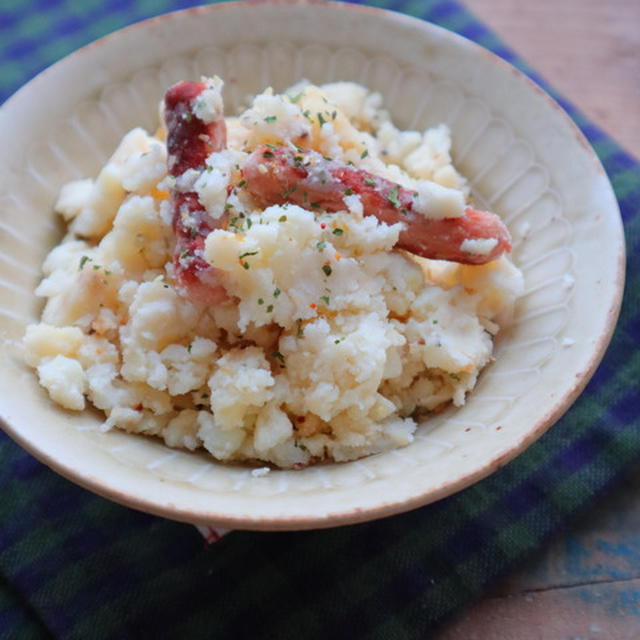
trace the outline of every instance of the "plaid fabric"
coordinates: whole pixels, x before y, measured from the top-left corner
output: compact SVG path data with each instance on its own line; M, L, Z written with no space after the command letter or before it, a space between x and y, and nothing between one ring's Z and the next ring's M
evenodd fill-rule
M195 528L132 511L102 499L62 479L29 456L5 436L0 434L0 638L213 638L224 637L315 638L340 637L385 638L425 637L568 523L574 514L591 504L640 458L640 355L635 344L640 331L640 166L571 106L555 95L590 139L613 182L624 217L628 251L627 291L619 325L606 357L589 386L570 412L546 435L513 462L479 484L428 507L381 521L331 530L291 533L234 533L208 548ZM0 96L4 99L38 71L81 45L133 21L193 4L172 0L111 0L3 0L0 16ZM370 3L430 20L480 42L545 84L466 11L454 2L431 0L380 0Z

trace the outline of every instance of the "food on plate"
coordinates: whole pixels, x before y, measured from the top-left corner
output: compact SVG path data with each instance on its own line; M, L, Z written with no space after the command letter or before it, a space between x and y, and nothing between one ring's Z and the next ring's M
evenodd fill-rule
M106 413L103 427L160 437L171 447L206 450L219 460L267 463L297 469L324 460L346 461L410 444L419 422L448 404L463 405L481 370L492 360L493 336L508 322L522 285L522 275L509 259L510 235L497 215L472 208L468 183L451 163L449 130L444 124L422 132L397 130L383 107L380 95L354 83L338 82L318 87L303 81L280 95L267 88L238 117L224 116L221 78L175 84L165 94L161 127L152 135L138 128L128 133L96 178L73 181L62 188L56 208L68 224L68 233L43 262L44 278L35 293L47 299L40 323L29 326L24 337L25 357L54 401L67 409L81 411L89 404Z
M255 150L245 163L242 173L247 182L249 191L260 201L269 204L291 202L303 207L333 212L344 211L344 196L354 194L360 199L363 215L373 215L389 226L398 222L404 225L395 247L426 258L454 261L465 264L484 264L511 250L510 234L496 214L478 211L465 207L461 215L457 210L455 217L434 215L430 200L423 204L419 191L409 189L371 173L325 158L316 151L285 147L272 147L264 145ZM486 251L469 251L469 242L482 239L489 240L490 246Z
M224 151L226 147L226 127L219 89L215 98L211 98L211 113L206 115L202 111L197 115L192 111L193 100L199 100L203 105L207 91L214 91L201 82L181 82L167 91L164 102L167 131L168 175L177 180L191 170L197 171L205 168L207 158L212 154ZM188 293L188 298L201 304L217 304L227 298L226 291L216 279L216 272L204 259L202 252L207 235L215 228L220 228L226 220L225 215L215 218L209 215L197 192L186 190L173 183L171 194L173 229L175 234L174 265L176 277Z

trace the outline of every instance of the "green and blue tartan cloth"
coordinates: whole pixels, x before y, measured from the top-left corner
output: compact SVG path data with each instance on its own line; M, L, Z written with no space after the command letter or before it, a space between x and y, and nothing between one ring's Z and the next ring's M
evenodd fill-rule
M585 392L554 428L509 465L478 484L433 505L380 521L330 530L288 533L235 532L209 547L194 527L139 513L100 498L59 477L0 433L0 637L4 639L52 638L77 639L202 638L425 638L570 522L573 516L598 500L631 467L640 461L640 352L635 348L640 331L640 165L557 94L550 91L585 133L601 159L617 193L624 220L628 253L627 289L619 324L608 353ZM194 5L188 0L2 0L0 7L0 100L4 100L35 74L71 51L113 30L157 14ZM496 52L549 90L541 79L459 4L444 0L377 0L369 4L410 14L455 31Z

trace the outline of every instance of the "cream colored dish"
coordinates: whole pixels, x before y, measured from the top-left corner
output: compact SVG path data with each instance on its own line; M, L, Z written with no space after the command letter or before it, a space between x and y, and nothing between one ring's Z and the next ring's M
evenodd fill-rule
M615 324L622 290L624 246L617 203L601 166L579 132L556 104L522 75L481 48L432 25L387 12L328 3L281 3L253 5L226 4L171 14L118 32L66 58L18 92L1 110L0 128L10 161L2 168L0 328L3 340L0 381L3 391L0 412L4 428L23 446L65 476L101 494L134 507L185 521L258 529L289 529L328 526L370 519L416 507L459 490L507 462L545 431L569 406L583 388L603 354ZM158 102L167 85L185 78L195 79L213 69L228 80L224 99L231 110L266 85L281 91L302 76L319 83L341 80L359 81L382 94L394 120L401 128L423 129L444 122L452 129L454 164L468 177L477 203L502 215L514 237L514 259L523 271L525 292L516 305L513 328L497 342L495 361L483 374L464 407L450 408L417 428L415 440L405 448L346 463L260 473L239 465L219 464L195 453L168 450L161 444L124 433L100 431L101 417L89 411L71 415L52 404L22 360L17 345L27 325L36 321L42 308L34 293L44 256L61 238L53 207L60 187L67 181L95 174L124 133L138 124L152 130Z

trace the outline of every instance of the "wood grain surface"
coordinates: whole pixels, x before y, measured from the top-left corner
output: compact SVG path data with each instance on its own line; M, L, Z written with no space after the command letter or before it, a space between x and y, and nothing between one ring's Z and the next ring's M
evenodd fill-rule
M594 509L580 517L573 526L481 600L453 621L437 636L437 640L640 640L640 467L625 478L623 484L599 502ZM617 140L628 151L640 159L640 0L464 0L467 7L589 118Z
M640 159L640 0L536 0L532 2L521 0L463 0L465 5L547 80L586 115L613 137L628 151Z
M437 636L437 640L638 640L640 636L640 467L625 478L621 486L600 500L596 507L578 518L569 531L559 535L551 545L531 558L527 564L505 580L490 593L451 623Z

